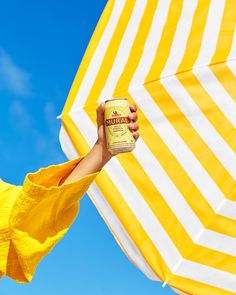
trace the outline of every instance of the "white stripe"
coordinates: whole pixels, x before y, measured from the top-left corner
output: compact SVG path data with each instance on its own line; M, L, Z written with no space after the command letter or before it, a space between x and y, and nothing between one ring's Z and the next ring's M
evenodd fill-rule
M163 29L167 19L168 13L169 8L171 0L159 0L157 9L156 10L153 19L152 25L147 38L145 44L144 50L141 58L139 64L130 84L132 87L136 85L138 85L144 83L146 76L146 72L147 74L150 69L152 64L155 57L156 51L158 47L159 43L161 39Z
M226 62L227 65L231 71L234 75L236 78L236 60L233 61L233 60Z
M195 243L211 249L215 249L215 250L235 257L236 255L236 239L230 236L225 235L220 233L209 230L204 229L195 240ZM211 246L214 245L214 247Z
M176 293L182 295L190 295L179 290L178 289L171 286L169 287Z
M233 201L229 200L224 200L216 211L216 213L217 213L223 216L231 216L232 219L235 219L236 213L235 214L236 210L236 200Z
M87 192L90 198L95 205L98 210L99 210L100 214L104 219L108 226L112 228L112 232L123 246L125 250L123 252L127 252L132 262L134 261L136 266L142 271L144 272L149 279L157 281L161 281L160 280L153 271L150 267L145 259L129 235L120 221L117 216L112 209L109 204L103 196L103 195L96 183L94 181L91 185Z
M236 105L234 101L231 96L227 93L221 84L212 72L209 67L204 67L206 68L200 68L196 69L193 71L198 80L215 103L217 105L232 124L235 128L236 126ZM235 84L235 88L236 90L236 86Z
M161 83L178 106L193 127L212 151L225 168L231 175L236 180L236 156L235 154L224 140L210 123L193 100L182 84L180 82L177 77L173 76L162 80ZM218 98L217 94L217 90L215 93L217 99L225 99L221 97L222 93L221 92ZM210 88L211 86L207 87L207 83L203 83L206 88ZM209 80L205 82L212 83ZM211 89L206 89L209 91ZM204 78L201 79L204 80ZM210 94L213 95L213 93Z
M159 108L150 95L142 85L139 89L133 90L129 90L137 105L142 111L151 124L155 129L158 135L159 135L176 158L202 194L208 202L215 212L225 199L223 194L212 179L201 165L195 156L188 147L183 140L178 134ZM236 220L236 210L232 216L231 211L229 212L224 212L227 214L223 216L225 216Z
M197 7L198 1L196 0L191 1L187 0L185 0L183 6L182 12L180 17L179 20L174 38L168 59L164 68L161 74L161 78L176 73L184 55L185 54L186 46L191 28L194 15L195 12Z
M210 62L215 52L216 46L217 46L218 36L220 31L221 23L223 15L225 3L225 0L211 0L207 19L204 31L203 37L199 54L194 66L195 67L206 65L210 64Z
M236 241L235 239L216 232L213 235L211 231L205 230L203 226L191 208L187 203L181 194L175 186L159 163L148 148L146 146L140 137L139 144L135 150L134 149L134 154L146 173L152 181L156 188L162 195L166 201L169 206L177 217L193 241L197 242L200 245L217 250L230 255L236 256ZM232 204L230 204L229 210L232 210ZM201 236L198 235L199 232L203 232ZM235 207L236 203L235 202L231 202ZM148 165L151 161L152 166ZM195 237L199 236L196 241ZM220 207L224 208L222 207L223 203ZM220 210L223 212L223 209Z
M236 57L236 27L235 25L233 40L232 45L228 58L228 60L233 59L235 59Z
M153 231L153 222L152 217L150 221L149 211L143 215L141 211L143 210L142 196L139 196L139 192L134 190L137 188L130 186L129 182L127 187L125 184L122 188L129 199L129 204L135 207L134 213L137 210L139 216L143 219L146 226L150 234L154 235L155 238L158 232L158 239L155 239L155 242L157 243L158 249L164 257L167 262L169 267L176 266L176 260L181 262L180 256L177 250L157 220ZM215 270L211 268L203 266L203 270L201 265L186 261L187 260L181 260L183 261L180 266L175 273L184 272L187 266L187 274L192 278L196 277L196 272L200 277L200 281L202 280L207 283L209 282L219 287L222 286L228 290L236 290L235 283L235 276L221 271ZM113 182L117 179L116 174L123 176L120 178L127 180L127 177L123 170L116 171L117 167L117 163L115 163L115 167L110 167L111 171L109 172L109 176L113 171L114 175L112 178ZM86 131L85 137L90 135L87 132L89 128L84 126L80 129ZM225 281L226 279L230 280L229 285L225 286ZM137 198L138 202L141 201L141 204L135 206L136 199ZM211 278L208 279L209 276L208 269L212 274ZM133 189L135 193L132 199ZM148 210L146 206L144 211ZM165 251L168 246L169 250ZM96 132L96 128L94 128L94 132ZM170 256L169 251L171 251L171 255ZM204 273L204 269L206 273ZM201 272L199 275L199 271ZM117 185L118 188L118 182ZM148 221L145 220L148 219Z
M87 192L90 198L94 203L103 218L105 215L105 220L112 229L113 233L117 236L124 247L126 252L131 259L131 261L134 261L141 271L143 271L149 279L157 281L161 281L152 270L142 255L137 247L128 234L118 218L106 200L103 196L98 186L93 182L90 186ZM79 156L72 143L68 135L63 126L62 125L60 132L60 142L64 153L66 154L67 158L71 160Z
M117 26L117 24L122 13L126 1L124 0L115 1L115 3L109 21L100 40L96 50L93 55L92 59L84 76L80 87L78 91L72 107L71 109L73 109L84 105L96 78L102 62L106 53L106 51L110 43L112 37Z
M105 216L106 218L105 222L108 222L108 224L112 229L114 233L119 239L123 246L124 246L125 250L131 258L139 268L140 270L144 272L149 279L157 281L161 281L152 270L142 255L137 247L128 234L120 221L102 194L95 182L92 183L87 192L91 200L93 201L100 212L101 216ZM60 141L62 149L65 154L69 160L76 159L79 155L75 149L70 138L65 130L63 126L61 126L60 135Z
M71 160L76 158L78 157L78 153L75 148L70 138L64 128L62 124L61 127L59 135L59 139L61 147L63 151L67 158Z
M182 256L178 252L173 243L160 244L160 240L165 237L163 241L168 240L168 235L160 225L154 214L146 203L134 184L125 172L123 168L119 163L116 157L113 157L106 165L103 169L106 171L116 187L124 198L129 206L143 226L145 230L155 245L162 253L166 258L166 262L170 267L172 269ZM97 135L96 128L93 124L90 119L85 112L86 111L81 110L78 114L72 113L71 117L77 126L80 126L80 130L83 136L90 146L92 146L96 140Z
M192 209L188 204L175 185L171 180L168 175L159 163L140 137L138 143L136 147L133 151L133 153L143 169L153 183L156 188L160 193L177 218L193 241L199 245L210 248L223 253L230 255L236 256L236 239L223 234L206 229L204 227Z
M180 276L191 279L213 286L217 287L230 292L236 292L236 276L232 274L207 266L190 261L184 259L178 268L175 273Z
M106 165L104 168L117 188L125 199L132 212L133 212L165 261L171 271L177 264L179 265L176 269L174 273L207 284L233 292L236 292L236 276L230 273L183 259L176 247L169 237L160 223L144 200L142 196L132 182L117 159L114 156ZM80 114L75 116L73 113L73 119L78 127L80 126L82 134L91 147L97 136L96 125L95 127L85 112L81 110Z
M111 70L108 77L105 85L101 92L99 99L99 103L104 100L110 98L116 85L123 71L129 57L130 51L132 47L138 30L140 25L140 22L145 11L147 0L143 0L141 1L136 1L135 5L124 35L122 39L121 43Z

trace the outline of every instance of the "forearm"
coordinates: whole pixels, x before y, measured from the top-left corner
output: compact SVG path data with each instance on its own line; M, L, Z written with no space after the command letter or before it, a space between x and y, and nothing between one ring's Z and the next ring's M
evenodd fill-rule
M109 153L105 152L101 144L95 143L93 147L84 158L79 163L66 179L64 179L61 184L64 183L68 183L76 181L86 175L100 171L107 162L111 159L111 155Z
M87 175L100 171L103 167L112 157L110 153L107 148L105 136L104 115L105 108L105 104L101 103L97 109L97 118L98 138L92 149L89 152L78 164L68 176L63 179L60 184L65 183L73 182ZM138 117L136 113L137 108L136 105L131 105L130 108L131 114L129 114L129 118L133 123L129 127L132 131L136 141L139 136L137 131L139 127L135 122L137 121Z

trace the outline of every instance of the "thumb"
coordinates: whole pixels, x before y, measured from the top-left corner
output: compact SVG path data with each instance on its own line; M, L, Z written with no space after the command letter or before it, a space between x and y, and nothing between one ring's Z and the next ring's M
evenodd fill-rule
M104 122L104 118L105 104L103 101L98 107L97 110L97 126L100 127Z

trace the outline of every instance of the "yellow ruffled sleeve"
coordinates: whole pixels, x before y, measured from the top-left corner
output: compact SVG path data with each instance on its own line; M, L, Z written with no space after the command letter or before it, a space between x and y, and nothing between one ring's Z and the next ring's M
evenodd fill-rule
M66 177L84 157L84 155L78 159L61 164L47 167L41 169L35 173L27 174L22 187L11 187L7 190L9 194L16 195L8 198L15 199L9 215L9 245L8 254L6 260L6 275L17 281L22 283L31 281L37 265L43 257L51 251L54 246L65 234L74 220L79 210L79 201L85 193L99 172L94 173L84 176L76 182L60 185L61 180Z

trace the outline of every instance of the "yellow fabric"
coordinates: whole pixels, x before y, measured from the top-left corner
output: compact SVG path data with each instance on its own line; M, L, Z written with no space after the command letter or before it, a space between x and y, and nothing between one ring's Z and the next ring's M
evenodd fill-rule
M109 0L91 39L74 81L62 114L62 135L60 141L68 157L72 157L75 150L80 154L88 151L91 147L96 129L96 108L99 103L109 98L127 97L130 104L136 103L138 109L140 138L133 152L120 154L105 167L89 190L89 195L123 250L133 263L151 279L163 281L183 294L206 295L236 294L236 168L236 115L235 111L236 91L236 1L232 0L221 1L201 0L170 0L165 1L153 0L141 1Z
M84 157L84 155L74 160L62 164L50 166L42 169L34 173L30 173L26 175L23 186L15 186L0 180L0 277L6 275L17 281L22 283L31 281L37 265L43 257L51 251L54 246L65 234L74 220L79 210L79 201L85 193L92 182L100 172L89 174L81 178L76 182L60 185L60 181L69 174Z

